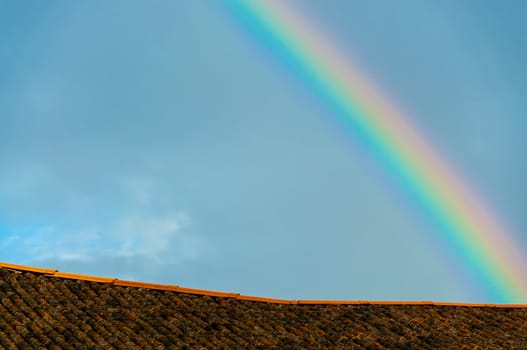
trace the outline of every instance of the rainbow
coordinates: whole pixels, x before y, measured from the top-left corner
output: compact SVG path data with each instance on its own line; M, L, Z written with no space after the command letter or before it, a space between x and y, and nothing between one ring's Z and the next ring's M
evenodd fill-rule
M287 6L285 1L274 0L250 1L232 0L227 3L239 20L246 23L265 40L271 42L274 49L305 79L322 99L340 112L334 114L349 128L362 138L375 153L386 169L392 173L423 209L440 234L440 238L473 275L481 289L494 301L500 303L510 303L527 302L527 264L514 239L512 232L508 231L461 179L454 170L426 140L423 133L385 96L372 83L350 58L340 53L318 29L298 12Z

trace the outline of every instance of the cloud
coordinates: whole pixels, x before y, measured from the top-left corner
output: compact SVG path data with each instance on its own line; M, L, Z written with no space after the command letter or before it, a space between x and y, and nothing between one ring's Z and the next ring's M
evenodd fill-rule
M24 262L39 265L45 262L52 262L62 266L70 264L91 264L99 260L143 261L153 264L179 263L188 260L197 259L206 245L205 241L185 231L190 222L188 216L184 212L165 215L140 215L130 214L117 218L106 224L95 225L74 230L64 227L48 225L31 229L26 232L16 232L8 236L2 245L4 249L12 249L25 258Z
M186 214L178 213L161 217L136 216L132 215L121 219L114 223L112 229L116 240L119 241L118 248L115 255L128 256L140 255L148 257L153 260L161 260L163 254L170 250L171 243L175 243L181 246L186 246L190 242L188 237L181 232L184 227L190 222ZM190 257L183 249L179 249L179 258Z

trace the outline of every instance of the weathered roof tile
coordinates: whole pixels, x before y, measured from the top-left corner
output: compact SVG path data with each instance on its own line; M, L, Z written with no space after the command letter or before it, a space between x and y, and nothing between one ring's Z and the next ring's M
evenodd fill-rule
M178 287L71 274L60 273L55 270L25 267L18 269L17 265L0 263L0 348L12 349L23 348L79 349L94 348L143 349L185 348L190 349L329 349L435 349L440 348L463 349L481 348L504 349L527 347L527 307L523 305L470 305L424 302L312 301L292 301Z

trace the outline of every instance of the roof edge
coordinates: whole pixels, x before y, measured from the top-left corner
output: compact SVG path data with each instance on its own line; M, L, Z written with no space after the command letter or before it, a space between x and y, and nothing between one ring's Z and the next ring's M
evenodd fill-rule
M117 286L155 290L171 291L190 294L194 294L206 296L232 298L241 300L279 304L318 305L423 305L444 306L500 308L527 308L527 304L492 304L470 303L443 302L425 301L380 301L358 300L292 300L243 295L236 293L223 292L217 291L182 287L175 285L162 284L123 280L112 278L62 272L55 269L44 268L8 263L4 262L0 262L0 268L23 272L29 272L41 274L51 277L58 278L80 280L88 281L98 283L105 283Z

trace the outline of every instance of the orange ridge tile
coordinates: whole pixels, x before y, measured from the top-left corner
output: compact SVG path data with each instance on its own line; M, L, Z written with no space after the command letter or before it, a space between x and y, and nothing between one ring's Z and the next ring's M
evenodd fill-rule
M114 283L116 279L114 278L99 277L87 275L80 274L76 274L60 272L56 271L54 274L50 274L46 276L61 278L70 279L72 279L90 281L92 282L107 283L113 284Z
M282 299L270 298L254 296L242 295L238 295L236 298L239 300L253 301L264 302L279 304L298 304L298 300L292 300Z
M53 269L42 268L30 266L0 262L0 268L37 273L52 277L90 281L98 283L107 283L118 286L172 291L177 292L218 297L222 297L261 302L286 304L315 305L327 305L331 304L336 305L422 305L474 307L501 308L527 308L527 304L486 304L424 301L387 301L349 300L291 300L242 295L238 293L232 293L182 287L175 285L171 285L122 280L114 278L101 277L81 274L66 273Z
M177 291L180 287L176 285L159 284L153 283L138 282L136 281L124 280L116 279L112 284L116 286L131 287L149 289L162 290L173 291Z
M397 302L401 305L433 305L435 304L431 301L399 301L401 302ZM375 304L377 302L371 302L371 304Z
M51 269L35 267L28 266L3 262L0 262L0 267L11 269L15 270L32 272L46 274L53 274L58 271L55 269Z
M434 302L431 304L438 306L444 306L463 307L469 306L472 307L492 307L492 304L476 303L469 303L471 304L466 303L448 302Z
M371 304L380 305L393 305L394 303L394 301L370 301L367 303ZM399 302L402 303L404 302Z
M303 305L312 305L323 304L327 305L332 304L369 304L369 302L357 301L348 301L328 300L297 300L298 304Z
M178 287L175 291L183 293L195 294L211 296L218 297L223 297L236 298L241 294L232 292L231 293L227 292L223 292L208 290L189 288L182 287Z
M491 304L492 306L490 307L499 308L527 308L527 305L523 304ZM488 303L487 305L489 305Z

